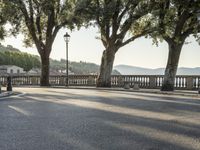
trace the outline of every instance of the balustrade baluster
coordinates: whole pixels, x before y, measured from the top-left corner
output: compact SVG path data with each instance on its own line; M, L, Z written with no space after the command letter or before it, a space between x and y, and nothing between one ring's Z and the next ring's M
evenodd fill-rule
M111 79L111 83L113 87L122 87L124 86L124 82L128 82L130 83L130 87L133 87L134 83L138 83L141 88L159 88L162 86L163 80L163 76L159 76L137 75L113 75ZM198 89L199 85L200 76L176 76L174 85L176 90L177 89L184 89L191 90ZM98 76L96 75L70 75L69 78L69 85L76 86L95 86ZM29 76L23 75L25 76L13 76L13 80L12 81L13 85L40 85L40 76ZM49 80L50 80L51 85L60 86L66 85L65 84L66 76L50 76ZM2 76L0 78L0 82L5 85L7 76Z

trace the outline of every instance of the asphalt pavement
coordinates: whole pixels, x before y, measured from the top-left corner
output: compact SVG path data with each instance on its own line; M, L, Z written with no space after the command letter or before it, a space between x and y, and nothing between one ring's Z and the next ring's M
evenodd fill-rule
M180 95L167 95L156 93L132 92L120 91L81 89L35 88L15 88L15 92L23 92L19 95L15 95L10 97L4 97L0 98L0 150L200 150L200 98Z

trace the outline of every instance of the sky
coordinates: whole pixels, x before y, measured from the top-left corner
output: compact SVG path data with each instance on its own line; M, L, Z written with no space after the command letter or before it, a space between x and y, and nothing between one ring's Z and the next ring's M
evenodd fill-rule
M63 36L67 31L71 37L69 43L69 61L82 61L95 63L100 65L102 54L104 48L101 41L95 38L99 36L98 29L92 27L88 29L83 28L79 30L71 31L64 29L60 30L54 42L52 51L50 57L58 60L62 59L66 59L66 45ZM168 52L168 44L164 42L159 44L158 48L156 45L152 45L152 39L139 38L131 43L119 49L115 56L114 65L118 65L122 64L141 67L152 68L158 68L165 67L167 62ZM183 46L183 47L179 63L179 67L200 67L200 47L193 37L189 37L186 41L190 43ZM35 47L29 48L24 47L23 41L23 37L24 36L20 35L16 37L9 37L0 43L6 46L7 45L11 45L19 49L24 52L39 55Z

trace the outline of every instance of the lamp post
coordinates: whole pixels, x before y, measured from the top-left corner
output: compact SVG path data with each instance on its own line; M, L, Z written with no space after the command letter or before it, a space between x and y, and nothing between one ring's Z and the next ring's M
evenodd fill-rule
M197 13L197 19L200 26L200 9ZM198 81L198 94L200 94L200 81ZM199 80L200 80L200 79L199 78Z
M69 83L68 80L69 82L68 77L69 77L68 74L68 44L70 39L70 35L66 32L65 36L64 34L64 39L66 43L66 85L67 87Z

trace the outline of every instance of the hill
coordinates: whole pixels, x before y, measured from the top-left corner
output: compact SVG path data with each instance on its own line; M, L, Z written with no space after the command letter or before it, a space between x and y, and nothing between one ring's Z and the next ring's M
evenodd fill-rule
M164 75L165 68L160 68L154 69L138 67L134 66L122 65L118 65L113 68L115 69L121 73L123 75ZM200 75L200 67L192 68L180 67L179 69L178 67L177 75Z
M73 61L69 61L69 70L75 74L83 75L86 74L98 74L99 72L99 70L100 66L94 63L86 62L82 61L78 62ZM50 66L51 70L64 71L66 70L66 60L62 59L60 61L51 59L50 62ZM117 70L113 70L112 74L115 75L120 75L120 74Z
M15 48L11 45L9 45L5 46L0 43L0 52L10 51L13 52L20 52L20 50L16 48Z
M0 44L0 65L16 65L20 67L24 68L25 71L28 71L32 69L33 68L40 68L41 64L39 56L33 55L26 53L22 52L18 49L10 45L5 46ZM81 74L79 75L88 74L98 74L99 72L99 65L92 63L80 61L80 62L69 61L69 70L75 74ZM50 59L50 67L51 71L56 72L65 72L66 68L66 60L62 59L60 61L58 60ZM113 74L116 75L120 75L119 71L113 70Z
M35 67L36 68L40 67L40 61L38 56L37 56L22 52L19 50L15 48L10 45L7 46L7 47L0 44L0 65L14 65L18 66L22 68L26 71L28 71Z

